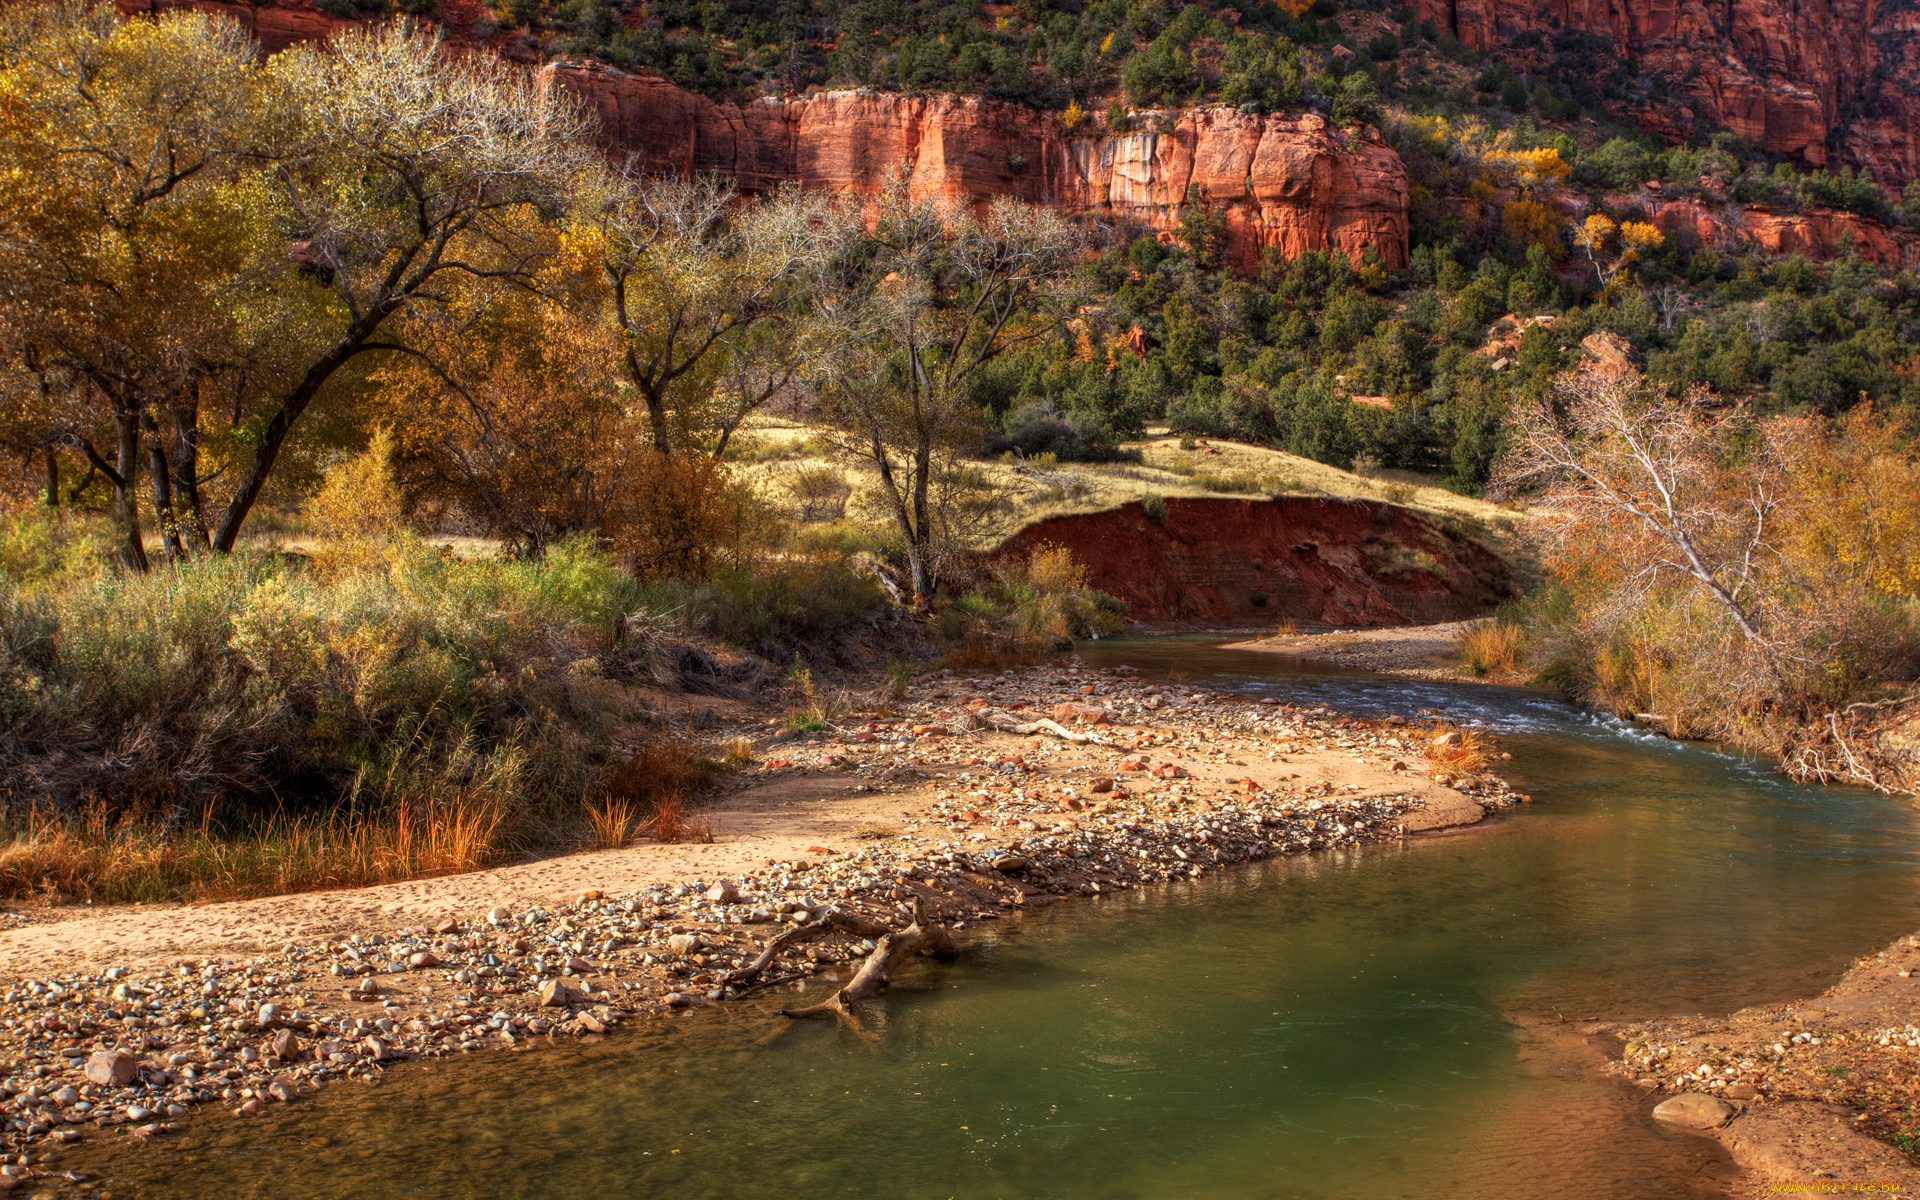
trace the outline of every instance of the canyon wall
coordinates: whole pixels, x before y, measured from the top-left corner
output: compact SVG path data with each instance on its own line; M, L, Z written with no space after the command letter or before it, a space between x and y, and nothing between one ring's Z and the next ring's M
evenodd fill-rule
M1027 527L1004 543L1001 551L1022 556L1042 544L1064 545L1085 568L1087 584L1124 600L1131 619L1260 622L1291 618L1345 626L1380 626L1444 621L1477 616L1519 593L1506 563L1477 543L1449 534L1411 510L1379 503L1291 497L1273 500L1178 498L1166 499L1166 520L1150 520L1137 502L1104 512L1050 518Z
M1628 4L1613 0L1414 0L1417 13L1476 49L1504 48L1519 33L1551 35L1562 28L1590 31L1612 39L1618 52L1635 58L1643 73L1662 73L1707 124L1746 136L1766 151L1792 154L1809 166L1826 166L1833 160L1868 166L1882 183L1898 187L1920 171L1920 0L1657 0ZM1693 133L1648 110L1643 123L1671 137Z
M1340 250L1357 260L1367 246L1376 246L1388 267L1404 266L1408 253L1407 178L1401 159L1371 130L1336 130L1315 114L1260 116L1223 108L1135 114L1141 132L1068 137L1052 115L1009 104L947 94L910 96L863 90L826 91L799 98L721 104L658 79L628 75L602 66L563 62L544 67L545 80L579 95L598 112L606 147L648 171L720 175L751 194L787 181L863 194L877 192L890 172L903 172L915 194L984 200L1009 194L1092 220L1134 219L1160 231L1178 225L1190 186L1225 218L1231 259L1242 269L1255 268L1265 247L1290 257L1309 249Z

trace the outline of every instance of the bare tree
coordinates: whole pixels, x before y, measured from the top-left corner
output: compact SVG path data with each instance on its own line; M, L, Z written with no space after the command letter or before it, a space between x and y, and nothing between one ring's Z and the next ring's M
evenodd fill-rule
M1555 542L1603 559L1622 576L1621 598L1637 598L1664 576L1689 580L1729 619L1778 679L1778 648L1768 629L1768 607L1761 586L1761 571L1775 556L1773 517L1785 498L1782 477L1763 460L1730 467L1733 438L1747 425L1743 409L1712 418L1703 414L1704 389L1693 389L1683 402L1673 402L1632 372L1616 377L1590 371L1563 377L1544 397L1516 408L1509 427L1509 450L1492 480L1495 492L1533 494Z
M980 368L1010 351L1060 333L1075 310L1078 294L1070 276L1082 241L1077 229L1050 211L1003 196L978 219L961 203L914 198L903 178L894 177L873 203L874 227L844 291L821 301L836 310L845 336L821 388L842 449L876 465L881 498L901 534L915 605L926 605L938 582L940 565L954 550L956 519L979 508L967 498L977 482L957 460L958 452L976 446L985 422L971 395Z

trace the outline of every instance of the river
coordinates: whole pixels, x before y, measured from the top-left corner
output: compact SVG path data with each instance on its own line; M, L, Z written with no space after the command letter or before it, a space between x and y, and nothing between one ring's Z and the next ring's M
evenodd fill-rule
M973 930L957 963L918 965L855 1023L784 1023L772 1012L792 995L694 1013L590 1044L405 1065L377 1085L341 1085L247 1123L214 1111L148 1148L81 1151L118 1197L370 1197L867 1197L939 1200L1240 1200L1472 1197L1650 1200L1712 1194L1733 1170L1715 1144L1656 1126L1637 1097L1589 1070L1604 1044L1580 1034L1585 1020L1731 1009L1819 992L1860 955L1920 926L1915 814L1908 802L1850 790L1804 788L1711 748L1667 742L1527 691L1415 682L1316 668L1190 639L1146 639L1085 647L1085 658L1361 713L1430 708L1498 732L1511 782L1538 802L1474 830L1226 870L1209 878L1071 903Z

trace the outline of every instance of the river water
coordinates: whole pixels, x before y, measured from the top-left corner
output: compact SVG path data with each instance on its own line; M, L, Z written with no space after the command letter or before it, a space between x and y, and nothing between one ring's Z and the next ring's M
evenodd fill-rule
M1714 1143L1656 1127L1639 1098L1589 1071L1603 1043L1584 1044L1582 1021L1677 1012L1713 1012L1818 993L1857 956L1920 926L1915 813L1906 802L1853 791L1802 789L1733 756L1652 738L1532 693L1317 670L1187 639L1097 643L1085 657L1355 711L1409 713L1428 706L1499 733L1512 783L1538 802L1473 831L1238 868L1204 879L1063 905L972 931L959 962L917 966L854 1024L784 1023L772 1012L792 994L658 1022L599 1043L402 1066L379 1085L340 1085L248 1123L215 1112L143 1150L83 1151L69 1163L103 1172L117 1196L222 1197L856 1197L943 1200L1227 1200L1484 1197L1659 1198L1715 1194L1732 1170Z

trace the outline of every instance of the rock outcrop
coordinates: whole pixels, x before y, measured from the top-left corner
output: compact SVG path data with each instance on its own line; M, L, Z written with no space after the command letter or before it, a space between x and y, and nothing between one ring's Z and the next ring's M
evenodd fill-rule
M1692 200L1675 200L1645 204L1653 223L1667 233L1687 233L1703 245L1736 248L1748 247L1771 255L1796 254L1814 260L1830 260L1841 256L1849 246L1863 259L1894 269L1920 269L1920 234L1845 212L1819 208L1804 212L1775 212L1765 208L1710 204Z
M914 193L985 200L1007 194L1093 219L1132 218L1162 231L1178 224L1190 193L1220 212L1227 228L1229 256L1243 269L1255 266L1268 246L1289 258L1309 249L1341 250L1355 259L1373 245L1390 268L1406 264L1408 179L1402 162L1374 130L1336 130L1315 114L1259 116L1220 107L1134 115L1138 131L1070 137L1052 116L1021 106L947 94L910 96L865 90L828 91L797 99L719 103L660 79L628 75L602 66L562 62L543 68L545 81L576 93L598 112L607 148L648 171L719 175L753 194L787 181L863 194L876 193L891 172L905 172Z
M1417 13L1476 49L1504 48L1516 35L1574 29L1605 35L1646 74L1665 74L1673 91L1689 97L1693 112L1710 125L1742 134L1766 151L1793 155L1809 166L1826 166L1834 157L1869 167L1883 184L1898 186L1920 171L1920 4L1912 0L1661 0L1626 5L1611 0L1414 0ZM1643 123L1668 136L1693 132L1649 111Z
M1438 622L1477 616L1518 593L1506 563L1479 544L1439 528L1411 510L1380 503L1291 497L1273 500L1167 498L1165 521L1151 520L1137 503L1104 512L1050 518L1026 527L1005 542L1000 551L1020 556L1046 543L1066 547L1086 570L1086 584L1121 598L1133 620L1264 621L1292 618L1343 626L1375 626Z

